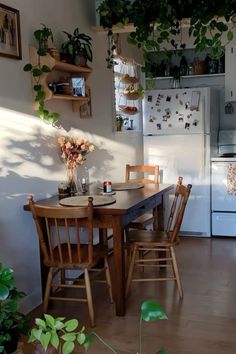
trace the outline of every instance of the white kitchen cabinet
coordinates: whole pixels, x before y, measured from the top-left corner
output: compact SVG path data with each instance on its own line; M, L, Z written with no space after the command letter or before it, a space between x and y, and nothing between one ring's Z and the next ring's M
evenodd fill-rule
M230 43L225 46L225 101L228 102L236 101L236 76L235 72L236 60L236 33L234 33L234 38Z

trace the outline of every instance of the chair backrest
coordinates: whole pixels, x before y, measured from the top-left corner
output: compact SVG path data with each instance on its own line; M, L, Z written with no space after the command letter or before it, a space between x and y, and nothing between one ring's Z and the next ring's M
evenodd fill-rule
M182 185L182 182L183 178L179 177L176 187L174 199L171 208L167 224L167 228L166 230L169 235L170 239L171 242L175 242L175 241L178 236L179 231L180 229L184 214L188 199L191 191L192 186L193 185L189 184L186 186Z
M158 184L159 176L159 166L157 165L153 166L149 165L134 165L132 166L128 164L126 166L126 170L125 181L128 182L132 181L133 182L145 184L153 183L154 184Z
M35 221L40 247L43 257L44 264L50 266L69 266L73 264L86 263L87 265L92 264L93 260L93 198L88 196L88 206L84 207L66 207L60 206L56 207L44 206L35 204L32 198L28 198L31 212ZM87 232L86 241L82 243L81 241L81 227L86 228ZM71 250L76 247L76 252ZM83 253L82 250L82 245L83 243Z

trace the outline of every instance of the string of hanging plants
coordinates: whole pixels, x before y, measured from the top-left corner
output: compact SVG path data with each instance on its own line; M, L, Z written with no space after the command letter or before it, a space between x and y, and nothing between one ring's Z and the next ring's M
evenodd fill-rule
M147 64L150 60L148 53L151 51L158 53L163 59L163 53L169 55L164 45L169 42L175 51L186 47L185 43L178 44L177 39L181 32L183 23L188 19L189 25L189 36L194 38L195 51L202 52L208 49L210 51L212 58L217 59L221 56L224 45L224 41L223 36L226 35L227 43L233 39L233 31L236 26L236 0L203 0L199 1L189 0L161 0L157 1L149 0L103 0L98 7L97 11L100 17L100 23L102 27L108 30L109 46L106 59L108 68L112 68L115 63L113 52L116 49L114 44L111 40L113 34L112 30L113 26L124 26L131 23L134 25L135 30L130 33L128 37L128 43L136 46L142 50L144 60Z

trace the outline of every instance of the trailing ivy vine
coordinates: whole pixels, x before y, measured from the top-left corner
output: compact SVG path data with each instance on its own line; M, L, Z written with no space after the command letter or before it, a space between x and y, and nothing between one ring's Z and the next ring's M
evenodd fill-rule
M103 0L96 10L100 16L100 23L104 28L109 29L108 35L112 37L112 28L114 25L119 26L124 26L131 22L136 29L128 35L128 42L136 46L142 50L145 63L149 60L148 53L151 51L162 53L159 55L165 54L165 44L170 42L174 50L185 48L186 44L182 42L179 46L176 40L181 31L183 19L189 18L189 36L194 38L195 50L201 52L207 49L211 51L212 58L219 58L222 53L223 47L223 35L226 34L227 41L230 42L233 38L233 30L236 26L236 0L201 0L197 1L193 0L161 0L157 1L149 0ZM114 47L108 49L107 67L112 67L114 63L113 53Z
M51 69L46 65L41 64L41 57L47 56L48 42L49 38L53 43L53 35L51 29L42 24L42 29L39 29L34 32L34 36L38 43L38 47L37 51L38 57L37 64L33 66L31 63L27 63L24 67L24 71L31 72L34 82L33 89L35 93L35 101L38 106L38 114L41 119L50 124L54 124L58 121L60 117L59 113L55 112L50 112L46 109L45 104L45 93L41 84L40 85L41 77L44 73L51 72Z

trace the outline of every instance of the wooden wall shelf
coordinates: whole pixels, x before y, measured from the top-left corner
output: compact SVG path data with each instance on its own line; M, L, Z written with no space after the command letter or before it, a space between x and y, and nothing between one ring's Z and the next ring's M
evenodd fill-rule
M42 86L45 93L45 101L53 99L58 100L72 101L72 105L73 111L79 111L81 105L88 103L90 101L90 97L86 96L77 96L61 94L54 94L48 87L48 83L51 72L52 72L57 71L72 74L71 76L75 75L79 77L83 77L86 81L92 70L89 66L84 67L66 63L65 62L57 61L52 57L48 54L45 56L40 57L41 65L47 65L52 71L48 73L44 73L40 78L40 83ZM31 63L34 67L38 65L38 58L37 49L31 46L30 51L30 55ZM32 77L33 85L35 84L35 79ZM35 109L38 109L37 104L35 104Z

